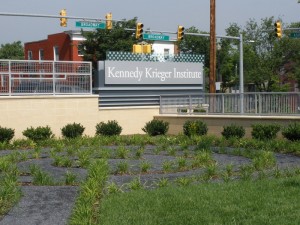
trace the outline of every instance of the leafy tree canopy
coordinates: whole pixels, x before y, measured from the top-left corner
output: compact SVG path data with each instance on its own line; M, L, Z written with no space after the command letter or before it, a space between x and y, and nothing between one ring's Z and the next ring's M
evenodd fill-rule
M10 59L14 60L19 59L24 59L24 50L23 46L20 41L18 41L16 42L4 44L1 44L0 53L0 58L3 59Z

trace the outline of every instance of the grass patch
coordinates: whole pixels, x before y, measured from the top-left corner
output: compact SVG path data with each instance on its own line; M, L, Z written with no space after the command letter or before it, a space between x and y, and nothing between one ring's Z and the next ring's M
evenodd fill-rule
M217 183L208 183L183 187L177 187L171 186L150 191L142 190L126 193L120 193L109 195L102 199L100 214L101 225L127 225L142 224L146 225L162 224L166 225L210 224L268 224L277 225L286 224L300 224L300 177L274 179L266 179L255 181L234 182L215 184Z

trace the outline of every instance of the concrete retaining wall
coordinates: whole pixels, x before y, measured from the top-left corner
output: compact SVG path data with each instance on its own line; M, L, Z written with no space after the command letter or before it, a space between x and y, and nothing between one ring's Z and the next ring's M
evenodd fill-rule
M22 96L0 97L0 126L15 129L15 138L24 138L22 131L31 126L35 127L40 126L50 126L56 137L61 137L61 128L67 124L75 122L80 123L86 128L84 134L90 136L95 136L95 125L102 121L106 122L109 120L117 120L123 129L122 134L129 134L144 133L141 129L148 121L152 120L154 115L159 115L159 107L149 107L131 108L99 109L98 105L99 95L88 96L82 95L84 96Z

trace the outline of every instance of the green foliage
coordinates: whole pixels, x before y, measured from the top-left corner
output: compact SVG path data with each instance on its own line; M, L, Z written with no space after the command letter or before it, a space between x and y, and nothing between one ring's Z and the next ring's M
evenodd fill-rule
M0 125L0 143L7 142L7 143L10 142L10 141L14 136L15 133L13 129L9 128L1 127Z
M75 122L72 124L68 124L61 129L62 133L62 136L66 138L76 138L82 136L83 133L85 129L80 123L75 123Z
M24 59L24 50L21 41L18 41L16 42L4 44L1 44L0 53L0 58L3 59L11 59L13 60L22 59L20 60Z
M169 123L161 120L154 119L150 121L146 123L146 124L142 129L144 132L151 136L164 135L168 132L169 127Z
M277 134L280 130L280 126L277 124L253 124L252 126L251 124L252 130L251 134L254 139L261 140L270 140L276 138Z
M108 123L101 122L96 125L96 135L103 135L107 136L120 135L122 131L122 127L119 125L117 121L113 120L111 121L106 122Z
M32 127L28 128L22 132L24 136L31 140L35 142L43 141L54 137L54 136L52 132L50 127L48 126L44 127L38 126L40 127L34 128Z
M252 160L254 168L257 170L259 170L271 168L275 166L276 164L276 159L273 152L267 151L259 151Z
M189 120L185 122L183 126L183 130L184 134L190 137L194 135L206 135L208 130L207 125L207 124L200 120L197 120L193 121Z
M293 141L299 141L300 139L300 123L295 123L297 122L290 124L286 127L284 127L282 131L282 135L287 139Z
M109 30L105 29L97 29L93 32L83 32L83 35L86 39L82 44L80 49L83 53L83 57L85 61L93 61L93 66L95 69L97 65L97 61L101 60L106 60L106 55L107 51L120 51L131 52L133 44L137 42L131 32L126 31L125 28L131 28L135 27L138 18L132 18L134 19L123 21L119 21L117 22L113 21L113 29Z
M227 138L225 139L235 138L239 139L243 137L244 137L245 133L245 128L241 127L243 126L234 125L236 124L232 124L228 126L224 126L223 129L222 133L221 133L223 137Z

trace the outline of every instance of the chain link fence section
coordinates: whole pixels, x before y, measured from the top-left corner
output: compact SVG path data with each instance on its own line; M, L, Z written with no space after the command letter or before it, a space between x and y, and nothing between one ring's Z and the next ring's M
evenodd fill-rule
M88 62L60 61L45 61L23 60L0 60L0 95L36 95L51 94L55 95L66 94L92 94L92 64Z

